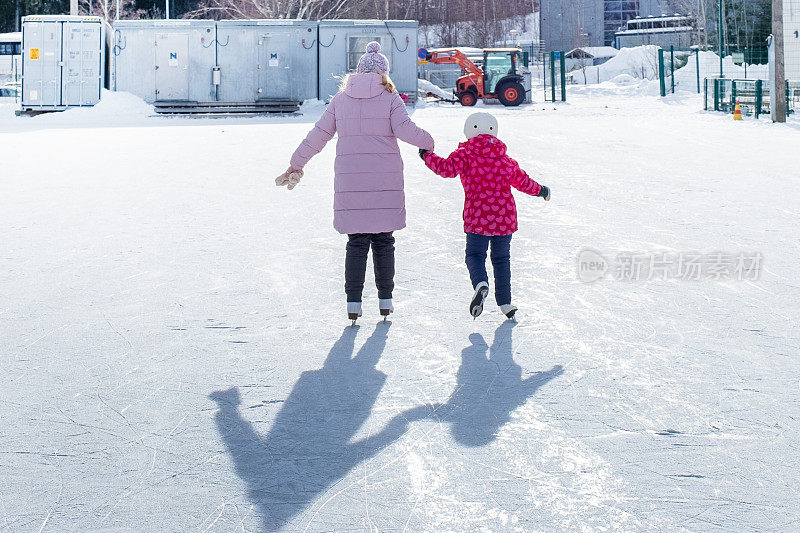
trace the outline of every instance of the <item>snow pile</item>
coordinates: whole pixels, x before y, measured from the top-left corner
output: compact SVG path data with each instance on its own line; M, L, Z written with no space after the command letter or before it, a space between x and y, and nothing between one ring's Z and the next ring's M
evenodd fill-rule
M13 120L34 120L38 123L45 122L50 124L67 125L122 125L140 122L155 114L153 107L131 93L123 92L114 92L103 89L101 93L101 99L95 106L71 108L61 112L48 113L32 117L14 117L14 111L19 108L18 104L3 106L0 112L0 121Z
M418 92L420 98L425 98L429 93L437 96L441 98L450 100L454 99L454 95L425 79L418 79Z
M626 75L636 79L649 80L658 79L658 47L654 45L645 45L637 47L620 49L618 54L601 65L579 68L567 74L576 83L585 84L600 83L614 79L621 75Z
M304 101L300 106L300 113L305 115L306 114L316 114L321 115L326 105L324 101L317 99L310 99Z
M63 120L71 122L78 118L94 122L108 123L123 120L145 118L154 114L154 108L132 93L122 92L114 92L103 89L101 93L101 100L94 106L69 109L57 115L43 115L52 120Z
M723 58L723 72L726 78L743 79L768 79L768 65L747 65L746 76L744 67L733 63L732 57L730 55ZM698 74L697 70L698 60L697 54L691 53L688 58L686 65L674 72L676 90L696 92ZM709 51L699 51L700 81L701 85L705 77L715 77L719 75L719 57L716 53Z
M577 67L566 75L575 84L582 85L612 82L616 85L630 85L635 84L645 89L646 94L650 94L651 84L634 82L630 78L641 81L650 80L658 83L658 47L653 44L630 48L622 48L617 56L598 66ZM697 92L698 58L695 53L676 52L676 64L678 64L679 56L683 55L688 62L674 73L676 90ZM723 58L723 71L726 78L768 79L768 65L748 65L746 77L744 67L733 63L731 55ZM699 73L701 81L706 77L715 77L719 75L719 56L712 51L700 51L699 56ZM665 54L665 60L669 59Z
M623 73L609 80L600 83L578 84L568 86L569 96L576 95L583 95L592 97L615 96L613 95L626 96L659 96L659 80L642 79Z

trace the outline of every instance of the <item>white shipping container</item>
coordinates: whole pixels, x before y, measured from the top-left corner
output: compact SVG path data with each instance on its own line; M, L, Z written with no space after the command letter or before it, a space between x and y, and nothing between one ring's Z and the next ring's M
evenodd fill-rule
M95 105L99 100L102 87L107 87L107 53L109 30L107 25L101 18L92 16L33 15L22 18L22 109L28 111L45 110L61 110L71 107Z

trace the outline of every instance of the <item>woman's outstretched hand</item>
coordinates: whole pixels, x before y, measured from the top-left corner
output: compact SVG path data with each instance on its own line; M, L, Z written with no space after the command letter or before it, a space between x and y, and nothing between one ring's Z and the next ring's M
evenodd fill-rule
M288 190L292 190L299 182L304 173L302 169L295 169L290 166L284 173L277 177L275 181L277 186L282 186L287 185Z

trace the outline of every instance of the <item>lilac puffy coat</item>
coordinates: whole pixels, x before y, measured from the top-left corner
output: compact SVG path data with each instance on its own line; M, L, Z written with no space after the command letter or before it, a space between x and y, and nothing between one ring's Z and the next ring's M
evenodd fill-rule
M397 142L398 138L413 145L430 150L434 149L434 141L426 131L416 126L410 118L403 101L397 92L389 93L382 84L382 76L376 73L350 74L345 90L335 95L322 116L291 157L290 166L301 170L311 157L319 153L334 134L338 133L335 164L334 195L334 228L342 234L387 232L404 228L406 223L404 191L403 163Z

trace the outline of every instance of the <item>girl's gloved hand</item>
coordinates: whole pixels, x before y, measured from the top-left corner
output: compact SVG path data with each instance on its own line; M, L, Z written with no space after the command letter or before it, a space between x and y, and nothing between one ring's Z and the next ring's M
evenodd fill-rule
M419 150L419 154L420 158L424 161L425 155L431 151L421 148Z
M549 187L543 185L542 184L540 192L536 195L539 197L543 197L545 201L549 201L550 199L550 191Z
M288 190L292 190L299 182L304 173L302 169L296 169L289 167L286 172L276 178L276 186L282 186L287 185Z

